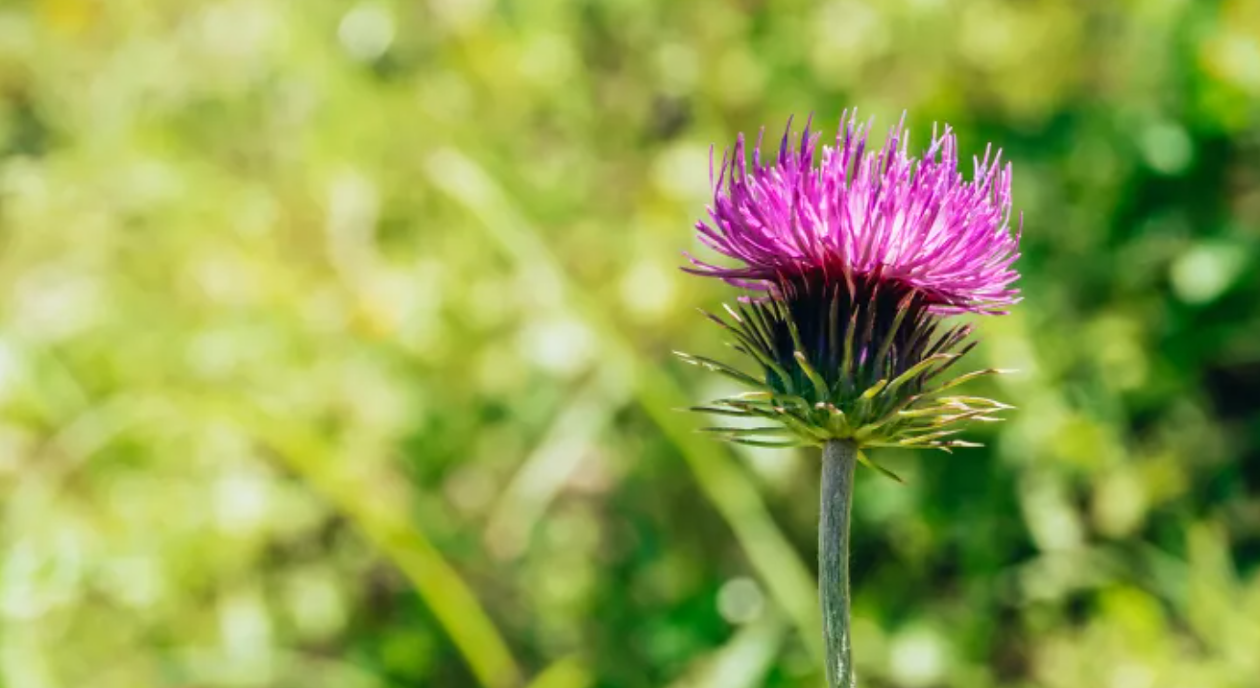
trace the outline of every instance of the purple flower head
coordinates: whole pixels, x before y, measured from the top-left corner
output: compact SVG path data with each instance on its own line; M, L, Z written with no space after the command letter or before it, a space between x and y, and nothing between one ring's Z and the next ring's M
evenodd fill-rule
M1005 372L991 368L957 375L951 368L975 345L970 324L948 325L946 315L965 312L998 313L1018 300L1012 263L1018 258L1018 232L1011 233L1011 171L991 149L977 162L970 182L957 171L957 142L949 129L935 136L922 159L908 155L904 122L894 128L882 150L867 151L867 130L846 113L835 146L823 146L807 124L798 147L789 146L790 123L775 161L762 163L760 139L749 164L742 136L716 176L709 222L697 223L702 242L743 265L722 267L695 260L688 270L756 291L722 316L709 315L733 337L732 347L755 365L751 374L712 359L680 353L685 361L720 372L753 390L697 409L705 413L771 421L771 425L705 428L731 441L764 446L818 445L837 440L859 447L927 447L947 450L974 444L954 437L966 423L996 421L1006 404L973 395L957 396L949 390L978 377Z
M904 120L892 129L882 150L867 150L868 126L859 125L847 111L841 119L835 146L818 146L820 137L807 124L798 148L789 145L790 119L776 159L763 164L760 135L749 167L744 137L739 135L732 156L724 156L714 187L714 203L708 210L711 222L697 222L700 240L715 251L744 263L738 267L721 267L687 256L695 267L688 271L720 278L736 286L775 293L786 285L814 284L824 287L838 281L888 283L920 292L934 313L999 313L1020 299L1012 284L1019 276L1011 266L1018 257L1019 233L1011 233L1011 167L1001 163L1001 153L987 149L983 159L976 159L972 181L966 181L958 170L957 141L949 127L934 137L923 158L910 156Z

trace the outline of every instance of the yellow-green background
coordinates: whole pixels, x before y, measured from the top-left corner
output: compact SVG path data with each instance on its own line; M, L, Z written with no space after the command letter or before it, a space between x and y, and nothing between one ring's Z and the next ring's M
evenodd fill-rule
M6 0L0 3L0 678L3 688L287 687L730 688L821 686L813 576L818 462L811 452L735 451L692 432L706 420L672 410L726 391L720 381L669 357L671 348L722 356L719 332L693 311L734 296L730 288L676 271L707 201L709 145L810 112L827 128L853 105L884 129L907 110L916 151L935 120L954 124L968 157L993 141L1015 164L1015 203L1024 216L1023 301L1009 317L984 319L970 367L1017 367L1021 373L972 388L1018 406L1004 425L972 432L987 449L876 456L908 479L904 487L865 471L858 481L854 531L855 655L864 687L1255 688L1260 675L1260 7L1256 0L834 0L459 0L336 2L324 0Z

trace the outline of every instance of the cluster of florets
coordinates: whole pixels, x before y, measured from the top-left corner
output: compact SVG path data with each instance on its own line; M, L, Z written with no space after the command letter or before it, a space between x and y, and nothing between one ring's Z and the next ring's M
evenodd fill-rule
M690 257L692 273L716 277L748 291L736 307L727 307L728 318L709 315L734 335L734 347L757 363L759 374L751 375L713 360L681 354L686 360L722 372L755 389L696 409L710 413L767 418L778 423L765 427L711 428L732 441L772 446L819 444L837 438L858 445L951 448L971 444L951 438L965 420L996 420L992 413L1008 407L994 400L944 394L964 381L999 370L983 370L952 377L944 375L972 346L969 325L947 325L945 318L958 313L1000 314L1019 299L1012 265L1018 257L1018 232L1011 232L1011 171L996 152L977 160L970 182L958 172L956 139L948 128L934 137L923 158L909 156L904 124L893 128L882 150L866 150L868 130L845 115L834 146L821 146L807 124L798 146L790 144L790 121L775 160L763 164L759 139L750 166L742 135L716 175L710 221L696 224L702 243L741 264L725 268Z

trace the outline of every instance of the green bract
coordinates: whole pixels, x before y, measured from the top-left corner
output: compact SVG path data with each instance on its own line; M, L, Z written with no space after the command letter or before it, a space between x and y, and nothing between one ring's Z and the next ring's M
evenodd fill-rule
M1004 372L990 368L949 377L946 373L972 346L970 325L944 326L922 292L891 281L845 279L826 282L815 280L781 281L770 296L744 299L737 307L726 306L728 318L705 314L733 335L732 347L754 361L757 372L749 373L712 359L678 353L684 360L717 371L750 387L751 391L692 409L727 416L767 419L775 424L765 426L704 428L726 440L763 447L821 446L829 440L847 440L859 447L926 447L942 449L979 445L952 438L967 421L998 421L993 414L1010 406L989 399L945 394L975 377Z

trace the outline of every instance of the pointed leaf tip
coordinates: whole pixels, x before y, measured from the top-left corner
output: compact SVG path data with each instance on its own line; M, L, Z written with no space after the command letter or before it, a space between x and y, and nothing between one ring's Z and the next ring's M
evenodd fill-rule
M892 479L901 484L905 484L905 482L900 476L888 469L870 460L863 451L859 450L857 456L860 463Z

